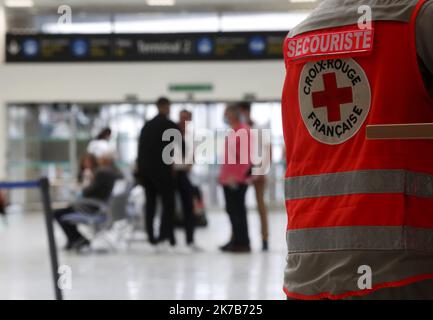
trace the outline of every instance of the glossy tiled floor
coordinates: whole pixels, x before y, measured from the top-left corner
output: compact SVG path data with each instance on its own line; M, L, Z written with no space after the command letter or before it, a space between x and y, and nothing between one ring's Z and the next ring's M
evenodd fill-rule
M260 252L260 240L257 214L253 212L249 216L250 232L254 249L252 254L234 255L218 253L217 247L228 239L229 230L227 217L222 213L211 213L209 229L199 230L197 234L197 242L205 251L201 253L186 254L180 250L169 254L156 253L143 242L133 244L129 249L124 248L115 253L77 255L60 253L60 264L69 265L72 269L72 289L65 292L65 299L285 299L282 290L282 282L285 254L285 238L284 233L286 221L284 213L271 213L271 250L267 253ZM40 214L12 215L6 228L0 220L0 299L51 299L53 294L43 218ZM59 247L63 244L64 240L60 230L55 229ZM178 232L178 239L183 240L183 233Z

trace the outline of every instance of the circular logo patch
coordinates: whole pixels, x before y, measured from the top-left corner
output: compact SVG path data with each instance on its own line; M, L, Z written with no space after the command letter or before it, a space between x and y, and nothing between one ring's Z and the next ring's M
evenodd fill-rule
M301 74L299 89L299 101L301 114L304 122L309 132L313 138L320 142L331 145L335 145L343 143L352 138L360 129L364 123L370 110L371 102L371 92L368 79L364 71L358 63L352 59L336 59L307 63L304 67Z

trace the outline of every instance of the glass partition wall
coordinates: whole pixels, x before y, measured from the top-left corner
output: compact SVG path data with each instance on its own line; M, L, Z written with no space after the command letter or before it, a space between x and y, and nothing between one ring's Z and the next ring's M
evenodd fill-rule
M127 175L132 173L137 155L138 137L145 122L157 114L156 108L154 104L132 103L83 104L77 103L59 104L8 104L8 144L7 163L8 177L11 181L36 179L42 176L48 176L52 185L52 198L58 204L73 200L76 190L76 180L80 158L84 155L89 142L103 127L110 127L113 133L112 142L117 151L117 164ZM260 127L272 129L272 167L269 174L268 201L271 207L282 208L284 204L284 155L280 103L274 102L257 102L252 104L252 116ZM223 121L223 115L226 103L176 103L172 105L171 118L178 122L180 111L185 109L193 112L193 121L195 129L205 129L221 133L226 127ZM223 197L217 183L218 165L195 165L192 174L193 181L202 188L207 208L223 208ZM27 211L40 201L38 192L33 190L16 190L8 196L13 205L24 206ZM248 206L255 206L253 191L248 193ZM222 150L215 149L215 159L221 156ZM224 138L218 135L218 139Z

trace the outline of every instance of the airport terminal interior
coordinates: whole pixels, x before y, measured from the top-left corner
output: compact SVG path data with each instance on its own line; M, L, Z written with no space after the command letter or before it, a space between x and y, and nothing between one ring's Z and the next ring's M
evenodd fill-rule
M111 134L106 141L115 166L120 171L127 186L116 183L110 197L125 197L115 209L107 208L109 223L82 223L77 228L91 241L83 250L66 250L67 239L56 220L52 224L57 258L63 283L62 294L64 299L251 299L284 300L283 283L286 254L285 234L287 222L284 199L285 152L281 116L281 96L285 74L282 47L286 34L307 16L317 1L259 0L100 0L2 0L0 10L0 177L0 299L54 299L54 294L46 209L38 179L48 177L51 213L68 206L80 196L81 181L90 145L108 127ZM229 218L225 210L224 194L218 180L222 148L210 148L209 163L195 163L188 173L194 192L195 241L193 248L186 243L180 195L176 194L175 213L177 246L152 246L146 232L144 209L146 196L143 186L135 179L140 136L143 126L158 114L156 103L161 96L171 101L170 120L180 122L181 111L191 113L193 128L213 134L216 141L223 139L218 135L228 127L224 118L226 107L243 101L249 104L254 124L270 133L269 145L271 157L264 194L269 225L265 248L256 195L252 184L247 188L246 201L251 251L243 253L223 252L219 249L232 237ZM155 226L161 225L161 203L159 199Z

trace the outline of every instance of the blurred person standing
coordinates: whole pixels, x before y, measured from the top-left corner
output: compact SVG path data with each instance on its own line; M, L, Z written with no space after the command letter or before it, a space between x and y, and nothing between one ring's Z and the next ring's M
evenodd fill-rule
M185 137L187 129L188 122L191 122L192 120L192 112L189 111L184 109L183 111L182 109L179 115L179 121L178 125L182 134L183 137Z
M223 252L234 252L239 253L251 251L248 231L247 210L245 200L249 180L251 173L251 160L249 152L250 142L250 130L249 126L241 122L241 115L238 107L233 105L226 108L224 116L224 121L232 129L226 138L225 143L224 158L219 177L219 182L223 187L226 205L226 210L229 216L232 228L232 236L230 241L225 245L220 248Z
M87 148L87 152L97 158L104 156L107 156L112 158L116 158L116 151L114 147L110 144L110 140L112 136L112 130L109 127L103 128L96 138L91 141L90 142Z
M193 215L194 225L203 227L207 225L207 221L203 196L202 192L199 186L192 183L190 177L189 179L192 189L191 191L193 200ZM185 135L186 137L186 124L188 121L192 121L192 113L187 110L182 110L180 113L179 122L179 126L184 140L186 140ZM191 171L191 168L188 170Z
M0 216L2 216L4 221L7 222L6 217L6 208L8 204L6 193L5 191L1 190L0 191Z
M257 148L270 156L261 155L265 162L261 164L260 174L252 176L252 183L254 187L258 211L260 217L262 240L262 251L268 251L269 247L268 241L269 237L268 214L268 210L265 201L265 195L267 180L266 176L269 170L270 166L271 145L262 139L261 130L264 128L260 128L251 118L251 103L247 102L240 102L239 106L241 114L241 121L251 127L251 128L259 131L259 141L257 141Z
M169 118L171 103L169 99L162 97L156 103L158 110L158 115L153 119L146 123L141 132L139 140L137 167L137 176L140 183L144 188L146 197L145 209L146 231L148 235L150 244L154 245L168 241L171 246L175 246L176 242L174 232L175 191L175 179L173 166L165 163L163 159L163 150L171 143L168 141L163 141L163 135L165 131L171 129L180 130L178 126L172 121ZM162 213L159 237L156 236L154 230L154 220L156 213L156 206L158 196L162 201Z
M181 200L183 219L186 235L186 242L188 247L193 251L198 251L199 249L194 242L195 219L194 212L194 203L193 199L194 195L194 189L189 176L193 165L185 164L187 165L175 165L175 177L176 189L179 194ZM188 123L192 121L192 113L186 110L181 110L179 117L179 127L184 140L187 133L187 129ZM184 146L192 148L194 146Z

